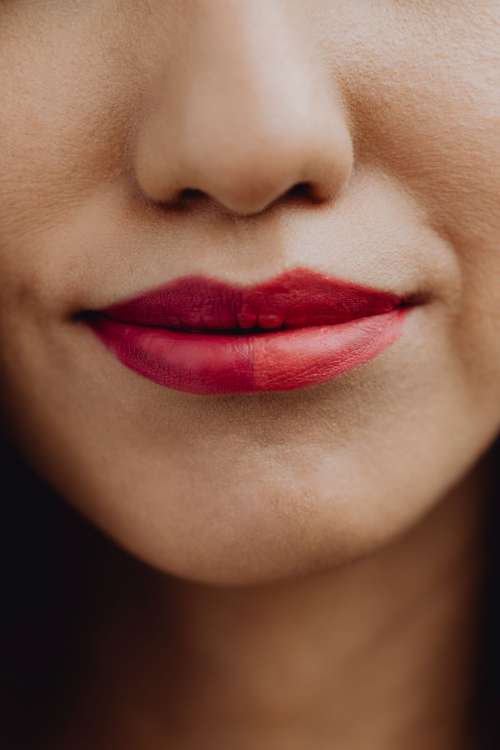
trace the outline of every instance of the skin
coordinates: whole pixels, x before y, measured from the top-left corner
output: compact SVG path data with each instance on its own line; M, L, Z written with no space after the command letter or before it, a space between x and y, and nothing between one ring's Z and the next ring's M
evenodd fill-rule
M457 707L467 699L468 665L453 673L454 653L435 660L443 638L458 632L460 644L474 641L475 564L480 546L482 472L474 473L500 428L500 2L324 0L147 0L3 0L0 4L0 276L0 369L3 411L27 457L67 500L137 561L147 594L130 593L128 608L146 598L160 613L167 600L189 624L168 640L181 656L157 657L165 634L160 617L128 614L109 626L117 638L95 648L104 670L89 694L88 706L105 705L105 718L92 715L96 744L121 740L120 748L195 747L237 747L292 747L290 716L297 748L366 748L457 747ZM295 391L245 396L198 396L159 387L121 366L74 316L80 310L103 307L184 274L203 273L239 283L257 283L298 265L423 300L408 319L404 336L375 360L331 382ZM423 590L427 607L445 600L443 615L388 634L385 629L421 610ZM395 603L372 595L375 570L393 576ZM271 650L282 666L280 691L249 689L249 685L269 685L268 667ZM121 682L112 674L132 636L141 643ZM174 675L183 675L176 721L165 721ZM213 679L209 689L195 693L209 653ZM322 200L289 192L305 179ZM317 636L317 624L328 620L339 637ZM415 651L428 657L413 684ZM446 675L440 694L429 693L437 673ZM346 707L331 717L332 695ZM227 663L235 674L234 686L227 690ZM304 663L322 666L305 679ZM428 706L443 701L441 719ZM373 691L359 691L372 674ZM401 676L388 691L388 673ZM455 560L452 590L447 569ZM138 690L119 688L125 679Z

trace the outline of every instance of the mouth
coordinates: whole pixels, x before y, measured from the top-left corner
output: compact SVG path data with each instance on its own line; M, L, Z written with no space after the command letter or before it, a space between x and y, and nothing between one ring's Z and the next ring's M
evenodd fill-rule
M108 350L125 366L159 385L181 391L203 395L222 393L247 393L289 390L328 381L374 358L400 337L407 313L417 303L414 298L355 284L303 268L296 268L266 282L250 286L235 285L204 276L185 276L160 287L102 309L81 312L77 317L91 328Z

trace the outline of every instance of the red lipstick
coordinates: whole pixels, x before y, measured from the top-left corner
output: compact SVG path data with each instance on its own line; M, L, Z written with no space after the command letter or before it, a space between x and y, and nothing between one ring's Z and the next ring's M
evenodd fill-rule
M266 282L248 286L230 284L208 277L191 275L174 280L156 289L98 311L87 317L87 322L105 345L123 364L158 384L181 391L199 394L240 393L290 390L327 381L371 360L385 349L400 336L408 306L404 298L392 293L354 284L303 268L296 268Z

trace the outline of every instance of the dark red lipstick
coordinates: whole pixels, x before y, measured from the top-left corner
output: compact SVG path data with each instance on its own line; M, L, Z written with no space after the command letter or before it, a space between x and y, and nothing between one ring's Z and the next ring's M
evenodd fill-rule
M354 284L303 268L296 268L266 282L251 286L234 285L208 277L191 275L174 280L156 289L110 306L87 317L87 321L102 341L124 365L157 383L178 390L197 394L240 393L289 390L327 381L377 356L400 336L408 304L405 299L393 293Z

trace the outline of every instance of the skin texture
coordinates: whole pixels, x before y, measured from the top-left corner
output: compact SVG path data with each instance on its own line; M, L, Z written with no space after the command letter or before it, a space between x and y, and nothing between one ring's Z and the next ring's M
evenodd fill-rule
M0 4L0 278L0 371L3 409L28 458L67 500L119 545L154 570L196 586L255 587L343 569L401 540L462 483L500 432L500 2L439 1L223 0L3 0ZM103 307L185 274L207 274L231 282L257 284L298 265L399 294L417 293L424 302L408 319L404 335L376 359L331 382L291 392L206 397L163 388L122 367L74 315L84 309ZM305 181L317 200L292 189Z

